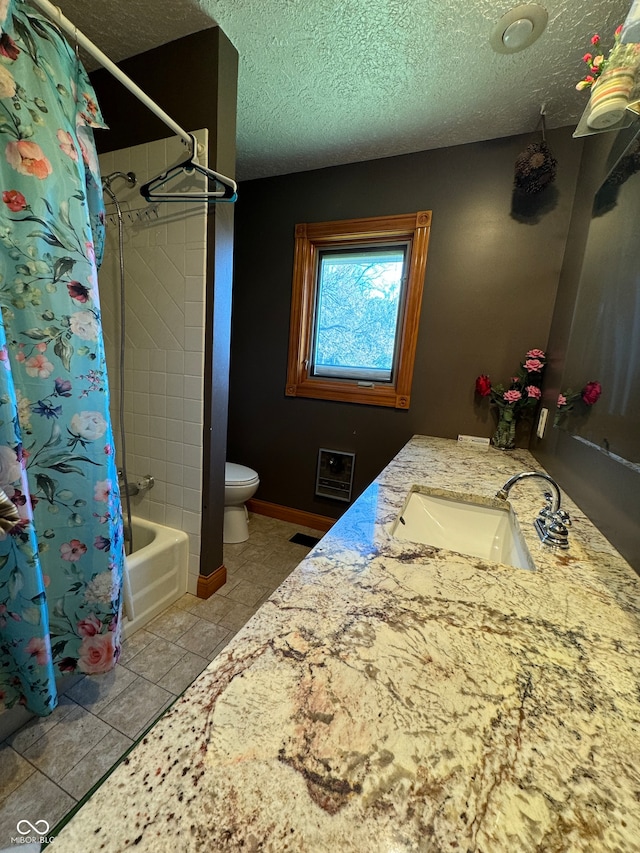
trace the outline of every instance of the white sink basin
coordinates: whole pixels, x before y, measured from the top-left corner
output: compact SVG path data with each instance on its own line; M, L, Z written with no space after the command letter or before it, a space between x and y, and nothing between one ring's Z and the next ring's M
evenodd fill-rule
M395 538L422 543L495 562L531 570L535 567L520 531L515 515L508 502L490 498L464 496L442 490L413 487L402 511L390 531Z

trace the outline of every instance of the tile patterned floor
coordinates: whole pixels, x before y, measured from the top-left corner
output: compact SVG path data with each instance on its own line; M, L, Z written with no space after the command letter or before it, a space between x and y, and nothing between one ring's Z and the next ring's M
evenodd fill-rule
M18 820L47 821L52 828L75 805L215 657L308 552L310 548L288 541L296 531L320 537L317 531L258 515L251 515L249 542L225 547L226 585L206 601L188 594L124 642L120 662L111 673L81 678L60 697L59 705L49 717L33 719L0 743L0 850L11 845Z

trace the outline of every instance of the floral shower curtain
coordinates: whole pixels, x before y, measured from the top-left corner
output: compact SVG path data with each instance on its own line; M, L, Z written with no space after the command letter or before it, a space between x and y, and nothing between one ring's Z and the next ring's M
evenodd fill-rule
M37 714L49 714L57 703L55 676L69 672L102 673L113 667L118 657L123 563L122 523L109 412L109 400L96 273L103 246L104 219L100 178L91 127L104 127L87 74L55 25L19 0L0 0L0 309L0 486L17 509L20 519L7 533L0 530L0 708L20 702Z

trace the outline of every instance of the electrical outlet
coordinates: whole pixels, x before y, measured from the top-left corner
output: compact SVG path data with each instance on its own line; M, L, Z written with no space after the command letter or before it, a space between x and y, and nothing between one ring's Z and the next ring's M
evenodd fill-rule
M538 438L543 439L545 431L549 410L546 408L542 408L540 412L536 433Z

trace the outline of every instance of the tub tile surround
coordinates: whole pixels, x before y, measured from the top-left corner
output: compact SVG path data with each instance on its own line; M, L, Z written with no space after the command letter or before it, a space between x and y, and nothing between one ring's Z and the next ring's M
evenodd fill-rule
M233 569L229 571L227 584L205 602L188 593L162 614L124 641L120 661L114 670L101 675L82 677L67 685L54 712L46 718L29 718L21 728L0 737L0 761L3 772L0 782L0 850L9 846L19 820L47 820L52 827L116 764L159 714L181 694L230 640L238 627L219 621L239 604L247 606L248 619L290 571L291 558L299 562L310 549L287 541L293 533L314 531L256 515L250 521L251 543L226 546ZM278 552L284 556L278 570L265 563ZM196 637L201 637L203 655L191 651ZM252 583L249 578L258 575L261 583ZM203 604L209 604L209 612L201 609Z
M532 480L517 484L509 495L537 568L532 572L390 538L389 531L413 483L491 497L513 473L541 469L527 451L478 453L449 440L415 436L165 715L57 837L51 849L73 853L89 837L102 851L199 849L294 849L303 853L434 849L504 851L640 851L640 696L640 582L629 566L568 498L562 501L573 517L571 550L557 553L540 547L531 523L542 503L543 483ZM194 615L213 605L202 601L188 608ZM217 603L216 617L232 612Z
M187 156L184 146L175 137L100 155L100 165L103 176L116 170L136 173L137 187L130 188L124 180L115 179L112 186L123 210L125 253L126 324L124 413L128 471L131 482L149 473L156 479L153 490L131 499L133 514L189 532L188 591L196 593L199 570L202 463L206 241L207 212L205 203L146 203L139 193L139 186ZM99 281L111 392L111 409L118 452L122 453L117 432L118 419L119 279L118 227L115 206L107 197L107 243ZM195 133L206 149L207 130Z

